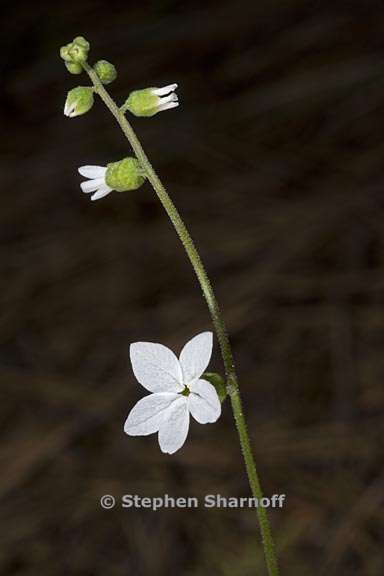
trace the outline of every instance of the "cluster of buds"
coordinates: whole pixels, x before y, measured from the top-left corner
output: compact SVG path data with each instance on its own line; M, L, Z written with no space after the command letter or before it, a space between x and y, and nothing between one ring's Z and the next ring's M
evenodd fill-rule
M66 67L70 73L75 74L80 74L83 70L83 64L87 61L90 45L88 41L82 36L78 36L70 43L60 48L60 57L64 60Z
M84 65L87 61L90 48L90 44L83 36L78 36L70 43L61 47L60 50L60 57L64 60L66 67L70 73L79 74L83 71ZM101 60L95 63L93 68L101 82L104 84L108 84L114 81L117 76L117 72L115 66L106 60Z
M101 84L109 84L117 78L116 66L105 60L99 60L91 67L88 63L90 44L84 37L78 36L72 42L60 48L60 55L63 60L68 71L73 74L79 74L85 69L94 81L95 86L78 86L68 92L64 108L64 115L71 118L84 114L90 110L94 103L94 93L100 88L90 72L95 73ZM114 190L118 192L137 189L144 183L146 175L137 159L133 157L129 157L117 162L110 163L106 166L82 166L79 170L80 174L89 179L81 184L81 189L86 193L92 193L91 199L96 200L105 196ZM176 93L177 84L175 83L159 88L149 88L132 91L120 109L121 114L128 112L139 117L150 117L160 112L177 107L179 103Z

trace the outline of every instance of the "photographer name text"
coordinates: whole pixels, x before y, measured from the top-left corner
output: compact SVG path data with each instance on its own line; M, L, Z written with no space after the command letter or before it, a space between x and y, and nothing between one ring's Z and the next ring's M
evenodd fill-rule
M159 496L143 496L136 494L125 494L118 499L111 495L107 494L100 498L101 507L105 509L111 509L117 506L127 509L148 509L154 511L165 509L195 509L199 508L214 509L243 509L266 508L282 508L286 499L286 494L274 494L269 497L266 496L260 499L252 497L242 497L226 496L219 494L208 494L202 497L190 496L173 496L166 494Z

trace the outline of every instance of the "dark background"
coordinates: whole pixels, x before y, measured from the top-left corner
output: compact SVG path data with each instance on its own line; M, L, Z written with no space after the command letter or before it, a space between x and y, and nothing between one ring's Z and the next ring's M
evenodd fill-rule
M71 120L62 115L66 92L87 78L68 74L58 56L59 47L81 33L91 41L91 62L104 57L116 64L120 76L109 89L120 103L132 89L178 82L181 107L150 119L134 119L133 125L193 234L217 291L231 335L250 430L266 495L286 493L286 507L271 514L284 576L383 575L383 503L384 233L384 9L382 1L318 1L126 2L3 2L1 25L1 319L0 490L2 523L0 573L26 576L217 575L244 576L265 574L254 510L180 511L101 510L98 500L102 494L249 495L249 491L228 402L218 423L209 427L193 424L185 447L171 458L160 453L155 436L129 439L121 430L127 413L145 391L135 382L128 360L129 342L140 340L160 341L178 352L187 339L211 326L204 301L178 240L150 186L133 193L115 194L93 204L79 189L78 165L105 163L127 156L130 149L109 113L99 101L88 115ZM211 369L222 370L217 347Z

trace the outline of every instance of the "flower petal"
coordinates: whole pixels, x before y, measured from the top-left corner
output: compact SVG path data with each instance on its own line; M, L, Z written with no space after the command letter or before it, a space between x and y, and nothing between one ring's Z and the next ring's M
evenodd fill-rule
M75 104L73 103L71 104L66 101L64 108L64 115L68 117L70 117L72 114L75 108Z
M197 422L203 424L215 422L219 417L221 413L221 403L216 390L213 385L206 381L200 379L190 384L190 393L188 397L188 404L190 412Z
M169 393L159 393L157 394L151 394L138 401L129 414L124 425L124 431L129 435L134 436L151 434L158 431L160 426L168 417L168 413L173 403L179 398L179 394Z
M78 168L78 172L84 177L93 179L94 178L104 178L107 169L106 167L91 165L86 165Z
M104 182L104 178L96 178L98 179L93 179L82 182L80 185L81 188L84 193L90 193L96 191Z
M130 345L130 357L134 374L137 379L145 388L151 392L181 392L184 388L182 381L182 371L178 360L174 353L168 348L160 344L145 342L137 342Z
M154 88L152 91L155 95L159 96L163 96L173 91L178 87L177 83L175 83L163 87L161 88Z
M168 102L170 103L160 104L158 107L157 112L159 112L171 109L179 106L179 102Z
M164 453L172 454L182 447L187 437L189 426L189 414L187 397L179 394L179 398L173 402L170 408L167 412L167 417L161 425L160 425L158 438L161 451Z
M97 191L91 196L91 200L94 201L104 197L112 192L112 188L110 188L107 184L103 183L99 187Z
M184 379L184 383L186 384L200 377L208 366L212 353L213 337L212 332L203 332L190 340L184 347L180 355L180 363L183 371Z

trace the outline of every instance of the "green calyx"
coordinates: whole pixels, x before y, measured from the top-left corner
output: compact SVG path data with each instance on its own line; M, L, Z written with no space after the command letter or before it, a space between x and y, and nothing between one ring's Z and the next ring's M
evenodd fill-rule
M99 60L93 67L96 73L100 80L104 84L108 84L114 81L117 76L117 72L115 66L111 63L105 60Z
M88 41L82 36L78 36L70 43L60 48L60 56L64 61L68 71L74 74L79 74L82 70L82 65L87 61L90 45Z
M127 157L120 161L111 163L107 165L107 170L105 176L106 184L118 192L121 192L138 189L144 182L145 178L144 172L138 160L133 157Z
M221 403L226 399L227 393L225 382L223 377L216 373L207 372L202 375L201 379L208 381L214 386L219 397Z
M94 103L94 88L85 86L79 86L74 88L68 92L65 104L64 110L64 114L69 117L73 117L78 116L84 114L89 111L92 107Z
M149 88L141 90L133 91L129 96L122 108L124 111L128 110L136 116L141 117L150 117L158 112L159 102L159 97L154 94L152 88Z

